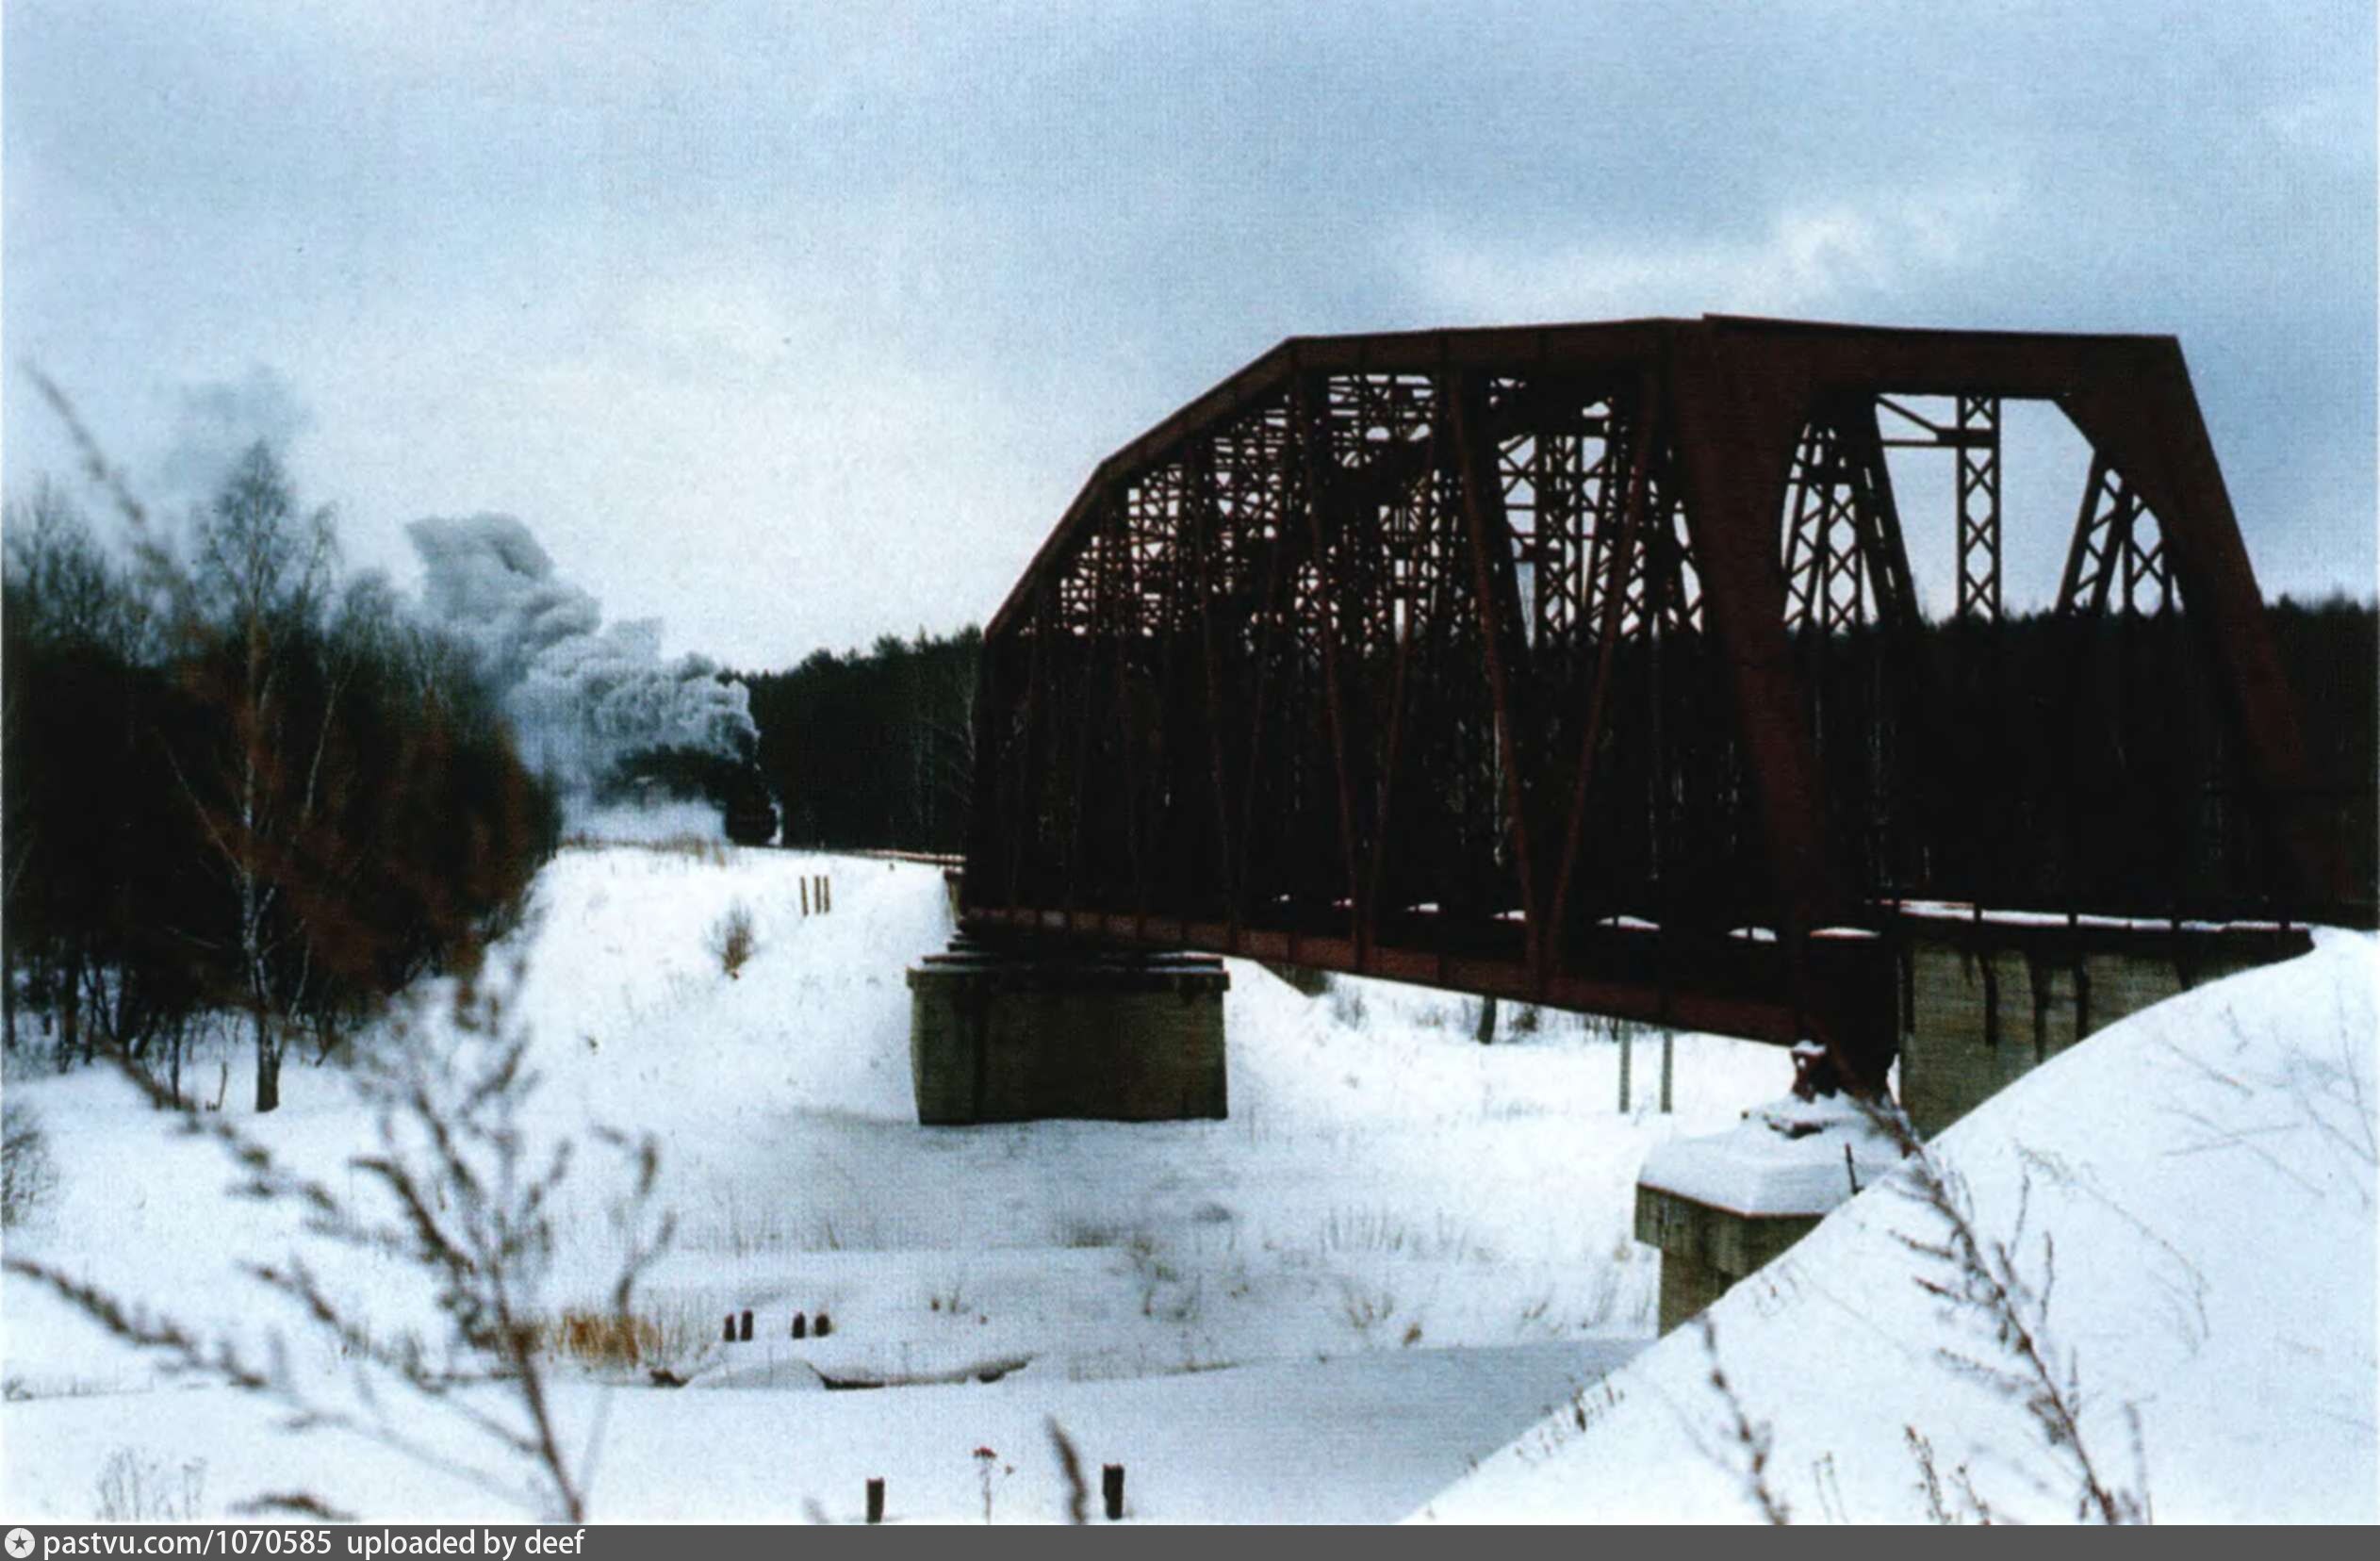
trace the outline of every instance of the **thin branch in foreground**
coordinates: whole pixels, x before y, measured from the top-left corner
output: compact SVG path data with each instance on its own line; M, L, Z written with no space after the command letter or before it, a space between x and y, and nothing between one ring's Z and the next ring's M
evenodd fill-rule
M1751 1421L1739 1395L1725 1372L1718 1350L1716 1328L1707 1311L1696 1319L1709 1364L1708 1382L1724 1405L1727 1416L1721 1429L1742 1455L1739 1469L1732 1458L1725 1460L1738 1474L1745 1490L1771 1525L1783 1526L1792 1522L1790 1506L1770 1484L1768 1470L1773 1453L1773 1433L1768 1423Z
M1088 1489L1077 1450L1059 1421L1053 1417L1047 1421L1047 1427L1068 1491L1066 1509L1068 1523L1080 1527L1088 1522Z
M1929 1265L1913 1281L1942 1303L1945 1313L1978 1323L1994 1344L1994 1358L1985 1360L1945 1345L1936 1352L1941 1363L2020 1405L2074 1483L2076 1518L2114 1525L2147 1520L2144 1478L2128 1487L2109 1480L2083 1430L2079 1363L2055 1346L2048 1332L2049 1306L2056 1281L2056 1242L2047 1231L2040 1236L2037 1283L2023 1261L2032 1187L2030 1167L2023 1174L2012 1231L2006 1239L1985 1236L1977 1224L1971 1192L1961 1176L1921 1141L1897 1111L1876 1109L1869 1117L1896 1138L1905 1161L1893 1185L1930 1214L1941 1234L1934 1239L1896 1231L1896 1240Z
M286 1429L336 1429L354 1434L504 1501L567 1522L584 1520L586 1482L599 1447L592 1434L575 1458L565 1453L541 1352L547 1291L556 1251L555 1199L574 1162L566 1142L539 1154L520 1127L520 1110L537 1078L526 1065L527 1035L500 1027L501 1003L458 988L451 1033L400 1027L387 1045L357 1066L357 1091L377 1117L379 1147L350 1161L379 1208L285 1166L271 1148L224 1117L180 1103L119 1049L107 1057L158 1109L173 1112L181 1132L211 1141L238 1171L234 1193L299 1209L306 1235L336 1247L394 1254L431 1285L449 1334L448 1358L438 1362L409 1333L391 1339L328 1288L304 1258L241 1264L242 1271L284 1300L349 1362L353 1404L331 1403L291 1371L286 1340L271 1335L261 1361L229 1339L211 1338L38 1259L7 1253L5 1270L46 1288L116 1339L163 1360L169 1370L205 1376L284 1405ZM610 1212L622 1253L610 1295L624 1318L642 1274L668 1245L670 1221L652 1217L659 1153L650 1141L605 1131L597 1137L626 1164L631 1183ZM450 1452L442 1439L420 1429L425 1409L455 1418L499 1457L492 1463ZM462 1390L497 1388L493 1404Z
M351 1523L358 1520L356 1515L333 1506L307 1492L276 1492L264 1494L237 1503L230 1510L236 1516L275 1516L307 1518L322 1522Z

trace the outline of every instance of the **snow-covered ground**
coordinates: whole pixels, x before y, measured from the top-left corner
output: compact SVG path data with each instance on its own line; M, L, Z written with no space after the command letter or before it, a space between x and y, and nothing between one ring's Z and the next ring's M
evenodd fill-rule
M1254 963L1231 965L1228 1122L919 1128L910 1100L904 967L950 932L939 872L877 861L655 843L566 849L543 874L510 1009L534 1034L538 1135L582 1137L597 1122L656 1133L679 1239L636 1302L682 1388L557 1361L556 1414L572 1444L597 1448L591 1507L597 1518L853 1519L867 1477L884 1476L895 1519L1056 1519L1065 1494L1049 1426L1062 1425L1088 1463L1124 1463L1129 1516L1157 1520L1755 1517L1747 1443L1711 1379L1713 1347L1765 1460L1768 1490L1800 1520L1924 1519L1920 1438L1948 1509L2071 1517L2075 1480L2036 1418L1979 1375L2010 1360L1992 1333L1919 1288L1932 1217L1887 1181L1714 1309L1711 1341L1690 1330L1649 1349L1656 1263L1629 1239L1633 1178L1662 1143L1728 1128L1790 1080L1782 1053L1699 1036L1677 1042L1677 1115L1653 1111L1658 1045L1635 1046L1636 1109L1617 1110L1618 1046L1557 1014L1479 1047L1469 999L1350 979L1310 997ZM2373 941L2331 935L2312 956L2162 1004L2052 1062L1945 1134L1937 1151L1971 1195L1975 1223L2047 1297L2044 1351L2078 1386L2084 1440L2110 1487L2144 1490L2158 1519L2374 1515ZM14 1276L1 1292L0 1496L12 1517L89 1520L138 1472L155 1515L216 1514L258 1492L307 1489L371 1520L522 1516L495 1493L340 1432L284 1433L269 1404L160 1372ZM215 1335L287 1338L292 1372L332 1386L347 1361L239 1275L240 1262L313 1250L284 1210L225 1195L230 1172L211 1146L173 1137L100 1072L51 1076L22 1052L8 1093L41 1112L59 1175L56 1193L9 1245ZM244 1060L230 1048L227 1108L291 1161L332 1177L370 1138L338 1068L292 1067L281 1112L247 1117ZM596 1308L617 1252L594 1167L565 1207L554 1307ZM314 1254L390 1337L435 1337L435 1313L395 1259ZM750 913L758 949L735 978L721 972L714 934L735 905ZM803 915L801 880L831 875L834 913ZM719 1345L719 1318L751 1308L754 1341ZM834 1320L827 1339L789 1337L795 1312ZM443 1418L430 1435L470 1451Z
M850 1517L868 1475L887 1477L893 1517L982 1517L986 1446L996 1518L1056 1517L1063 1492L1046 1422L1061 1422L1090 1462L1124 1462L1131 1514L1156 1520L1392 1519L1408 1513L1633 1354L1650 1334L1655 1262L1630 1240L1632 1178L1655 1143L1728 1126L1791 1078L1782 1053L1699 1036L1677 1041L1675 1116L1654 1110L1659 1045L1636 1043L1634 1110L1617 1110L1619 1047L1574 1017L1503 1011L1505 1044L1476 1045L1469 999L1348 978L1311 997L1254 964L1234 961L1227 1014L1232 1118L1223 1123L920 1128L909 1094L907 966L951 930L939 872L872 860L651 844L567 849L544 872L509 1011L534 1034L539 1134L582 1136L596 1122L656 1133L679 1240L638 1293L681 1389L558 1367L566 1434L600 1439L591 1508L599 1519ZM307 1489L368 1518L520 1516L489 1493L336 1432L283 1435L269 1405L170 1378L13 1276L6 1284L0 1494L13 1516L90 1519L107 1468L138 1468L205 1513L264 1491ZM312 1250L285 1211L225 1195L230 1172L212 1146L173 1137L99 1072L53 1076L19 1058L8 1088L41 1112L60 1176L56 1196L10 1245L213 1334L287 1337L293 1371L335 1383L339 1356L239 1275L239 1263ZM370 1139L338 1069L292 1066L280 1112L247 1117L244 1059L230 1048L227 1109L292 1162L333 1177ZM566 1202L556 1307L597 1308L616 1251L597 1184ZM435 1336L430 1306L394 1258L313 1254L390 1334ZM713 935L737 904L750 912L758 949L736 978L722 973ZM833 913L803 915L800 880L831 875ZM754 1342L719 1345L722 1314L753 1309ZM832 1335L791 1339L791 1315L825 1310Z
M1933 1147L1945 1187L1965 1189L1974 1230L2013 1256L2015 1277L2035 1293L2016 1309L2079 1416L2081 1440L2109 1494L2142 1496L2158 1520L2372 1520L2375 1515L2374 943L2367 935L2326 934L2311 955L2199 990L2142 1012L2037 1070L1943 1135ZM1956 1270L1909 1244L1944 1245L1945 1218L1917 1199L1906 1170L1840 1208L1812 1237L1711 1308L1711 1330L1675 1333L1427 1506L1446 1520L1758 1520L1751 1442L1765 1438L1767 1491L1798 1520L1924 1521L1932 1512L1922 1459L1933 1462L1945 1510L2053 1521L2076 1517L2079 1470L2005 1375L2024 1376L2022 1359L1979 1304L1950 1305L1915 1282L1922 1277L1961 1288Z

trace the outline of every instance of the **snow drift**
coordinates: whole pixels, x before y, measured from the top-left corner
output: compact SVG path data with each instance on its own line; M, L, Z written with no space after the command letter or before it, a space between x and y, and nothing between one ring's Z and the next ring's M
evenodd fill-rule
M1986 1238L2004 1243L2037 1299L2038 1339L2078 1409L2082 1440L2109 1484L2142 1497L2157 1520L2371 1520L2375 1515L2373 939L2327 933L2309 956L2197 990L2139 1014L2046 1064L1942 1136L1932 1149ZM1795 1520L1909 1521L1939 1515L2070 1520L2078 1514L2073 1457L1994 1376L2012 1357L1978 1306L1946 1302L1918 1281L1958 1281L1920 1247L1940 1244L1945 1226L1906 1169L1846 1205L1784 1258L1738 1286L1709 1312L1710 1333L1682 1328L1430 1504L1422 1516L1448 1520L1758 1520L1751 1445L1766 1442L1764 1484Z

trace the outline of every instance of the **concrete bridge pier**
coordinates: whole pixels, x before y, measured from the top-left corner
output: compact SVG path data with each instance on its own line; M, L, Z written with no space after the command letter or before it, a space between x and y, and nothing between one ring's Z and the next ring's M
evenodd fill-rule
M1659 1144L1640 1168L1635 1201L1635 1239L1661 1252L1657 1325L1665 1335L1715 1303L1737 1283L1780 1257L1857 1191L1890 1174L1901 1158L1900 1144L1869 1108L1837 1087L1822 1050L1808 1044L1795 1048L1796 1084L1791 1095L1748 1113L1739 1125L1722 1133Z
M911 1072L919 1120L924 1125L961 1125L1062 1118L1123 1121L1220 1119L1228 1115L1223 998L1230 981L1221 960L1210 955L1095 950L1022 941L993 943L961 931L944 954L928 956L906 975L911 996Z

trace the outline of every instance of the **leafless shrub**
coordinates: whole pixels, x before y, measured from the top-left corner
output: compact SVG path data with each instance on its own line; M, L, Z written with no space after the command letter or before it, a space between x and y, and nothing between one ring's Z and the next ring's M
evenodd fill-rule
M1342 1276L1339 1281L1340 1296L1340 1314L1356 1333L1368 1338L1372 1327L1387 1320L1396 1310L1395 1296L1386 1287L1374 1288L1360 1286L1354 1280Z
M2227 1110L2219 1114L2186 1109L2175 1112L2195 1129L2175 1149L2176 1154L2241 1153L2258 1160L2266 1170L2319 1198L2343 1181L2369 1211L2374 1205L2374 1171L2380 1168L2380 1142L2369 1100L2371 1061L2370 1030L2348 1017L2343 994L2334 994L2334 1022L2329 1028L2337 1055L2321 1055L2311 1044L2296 1049L2277 1066L2244 1078L2222 1072L2170 1040L2160 1043L2160 1055L2232 1093ZM2266 1147L2272 1140L2303 1133L2338 1163L2341 1175L2319 1180ZM2225 1008L2221 1016L2230 1038L2244 1048L2248 1038L2237 1011Z
M1367 1006L1362 993L1354 988L1336 983L1328 993L1328 1011L1334 1022L1343 1027L1357 1028L1363 1026L1367 1017Z
M1405 1257L1420 1260L1462 1263L1494 1261L1495 1253L1476 1239L1470 1226L1447 1209L1436 1210L1429 1229L1423 1229L1391 1208L1335 1208L1327 1213L1316 1238L1318 1253Z
M1998 1521L1997 1514L1975 1487L1970 1468L1963 1462L1952 1468L1945 1476L1940 1468L1930 1440L1913 1425L1905 1426L1905 1442L1919 1471L1919 1489L1926 1500L1929 1519L1937 1525L1993 1524Z
M1070 1249L1093 1250L1126 1245L1126 1234L1122 1226L1113 1224L1072 1218L1062 1224L1057 1233L1058 1244ZM1131 1239L1137 1241L1147 1241L1154 1250L1154 1240L1143 1234L1137 1234Z
M661 1327L647 1317L569 1308L539 1328L538 1346L544 1353L595 1368L634 1368L665 1353Z
M755 932L750 911L742 901L732 904L712 929L709 940L709 949L718 961L724 974L730 979L736 978L756 949Z
M207 1463L202 1458L187 1459L175 1465L144 1451L121 1446L107 1455L95 1485L95 1518L107 1522L190 1522L200 1520Z
M1927 1262L1914 1282L1941 1302L1945 1318L1975 1326L1991 1344L1989 1354L1944 1346L1937 1353L1942 1364L2021 1406L2075 1492L2075 1518L2109 1525L2152 1521L2138 1408L2125 1406L2132 1435L2133 1478L2118 1483L2083 1434L2079 1366L2073 1356L2055 1344L2047 1325L2055 1281L2055 1242L2047 1233L2029 1242L2030 1170L2021 1181L2016 1217L2006 1239L1982 1233L1965 1180L1920 1141L1903 1114L1888 1101L1866 1104L1865 1114L1900 1148L1905 1166L1890 1184L1929 1215L1927 1234L1896 1233L1901 1243ZM1791 1521L1791 1509L1769 1480L1774 1445L1769 1425L1751 1420L1721 1362L1715 1325L1707 1314L1697 1320L1710 1363L1708 1382L1726 1408L1724 1451L1703 1444L1704 1454L1739 1471L1748 1494L1774 1524ZM1912 1425L1904 1434L1929 1515L1938 1522L1995 1522L1999 1515L1976 1487L1966 1464L1943 1471L1929 1440Z
M0 1109L0 1227L16 1228L30 1220L54 1194L57 1184L57 1169L36 1112L16 1099L9 1099Z
M2063 1467L2076 1493L2076 1519L2109 1524L2145 1523L2152 1517L2135 1413L2135 1471L2128 1484L2116 1479L2084 1435L2079 1362L2053 1340L2048 1321L2056 1279L2056 1241L2045 1230L2036 1242L2027 1241L2032 1181L2028 1171L2022 1180L2012 1228L2006 1238L1986 1235L1977 1224L1972 1196L1963 1178L1918 1141L1897 1112L1872 1113L1899 1136L1907 1164L1892 1184L1929 1214L1933 1234L1896 1233L1903 1245L1928 1262L1915 1283L1942 1303L1945 1316L1975 1326L1993 1347L1988 1355L1944 1345L1937 1353L1942 1364L2023 1407L2051 1458Z
M649 840L617 840L580 830L564 834L559 841L560 848L580 850L630 848L646 850L656 854L675 856L713 866L725 866L728 863L728 848L725 843L696 834L688 833Z

